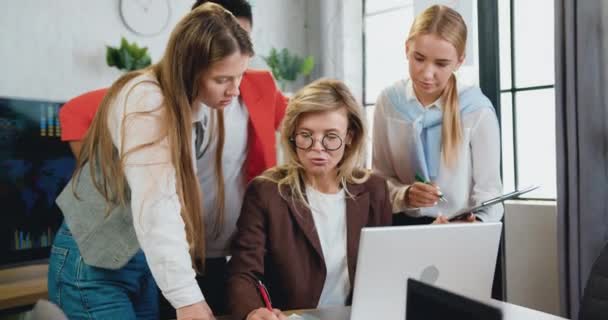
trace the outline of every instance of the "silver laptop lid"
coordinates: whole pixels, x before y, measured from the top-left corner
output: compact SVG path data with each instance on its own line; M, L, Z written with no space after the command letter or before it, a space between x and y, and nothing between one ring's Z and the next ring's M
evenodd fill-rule
M420 280L471 298L486 300L491 297L491 291L502 226L501 222L496 223L455 223L443 225L434 225L364 228L361 234L354 288L351 320L364 320L373 319L381 315L384 320L405 320L405 303L407 278L412 278Z

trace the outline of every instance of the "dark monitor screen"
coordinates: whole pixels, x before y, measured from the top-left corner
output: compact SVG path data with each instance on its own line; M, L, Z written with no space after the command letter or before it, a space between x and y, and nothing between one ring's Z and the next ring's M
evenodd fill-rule
M407 285L406 320L443 320L447 319L454 320L503 320L501 309L491 306L465 297L425 283L414 279L408 278Z
M71 177L75 162L68 145L60 140L61 135L58 114L61 103L20 99L0 98L0 210L2 217L0 224L0 265L8 265L48 258L50 246L63 217L55 203L55 199Z

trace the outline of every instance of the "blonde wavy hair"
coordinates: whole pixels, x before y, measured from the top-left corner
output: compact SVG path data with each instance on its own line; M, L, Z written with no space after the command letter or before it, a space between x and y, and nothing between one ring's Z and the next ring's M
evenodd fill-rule
M467 28L463 19L459 13L449 7L441 5L433 5L425 10L417 16L410 30L406 43L421 35L434 35L452 44L456 50L459 57L463 57L465 53L467 34ZM458 148L462 140L462 128L456 80L455 75L452 74L445 89L442 94L441 98L444 105L443 111L442 130L442 141L443 159L446 164L451 165L458 156Z
M237 52L248 56L253 56L253 48L249 36L239 25L233 16L219 5L208 3L193 10L178 22L171 34L163 57L159 62L145 69L127 73L121 77L109 88L83 141L83 146L79 155L73 181L77 181L81 171L86 163L90 163L90 171L94 185L103 196L110 207L125 206L129 203L129 191L124 171L126 158L132 153L157 144L166 138L170 146L171 162L175 169L176 186L193 264L197 256L204 262L205 254L205 228L202 216L202 202L200 188L193 164L192 139L192 116L193 104L199 93L200 82L204 73L215 63ZM108 127L108 116L118 94L128 82L145 73L152 73L156 79L163 96L162 112L163 129L156 140L125 150L117 150L112 141ZM216 163L221 163L221 148L219 148ZM124 142L125 134L123 125L120 139ZM223 129L220 122L219 134L223 136ZM150 112L140 112L129 116L136 116ZM143 81L133 86L145 83L152 83L149 81Z
M347 113L350 142L343 145L345 149L343 157L338 164L338 182L350 197L347 187L347 183L358 184L365 182L371 173L360 166L363 156L364 145L366 137L366 129L362 114L362 108L357 102L348 88L342 81L330 79L320 79L309 84L297 92L289 101L284 118L281 125L281 142L286 158L286 164L266 170L258 179L269 180L277 184L279 192L283 197L282 189L287 186L295 198L308 206L303 188L303 183L305 175L304 169L297 155L296 147L292 139L300 119L303 115L345 109Z

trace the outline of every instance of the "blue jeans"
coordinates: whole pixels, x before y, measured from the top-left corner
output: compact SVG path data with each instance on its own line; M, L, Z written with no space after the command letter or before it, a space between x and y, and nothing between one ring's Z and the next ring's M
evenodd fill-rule
M158 319L159 315L158 304L158 292L144 255L141 249L122 269L114 270L95 267L88 265L84 262L76 243L64 221L58 232L51 250L48 277L48 286L49 300L58 305L70 319Z

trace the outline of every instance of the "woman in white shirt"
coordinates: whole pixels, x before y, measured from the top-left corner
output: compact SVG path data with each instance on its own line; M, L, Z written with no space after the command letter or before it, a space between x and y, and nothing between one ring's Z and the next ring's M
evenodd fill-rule
M177 24L171 35L163 58L156 64L143 70L128 73L117 80L108 91L84 140L73 180L56 200L66 218L54 241L49 266L49 298L71 318L108 319L155 319L159 318L156 285L177 311L177 319L214 319L195 279L194 261L205 258L205 230L203 221L200 188L196 174L194 143L195 122L201 120L200 105L222 110L239 92L238 88L253 51L249 37L229 12L214 4L205 4L193 10Z
M499 168L500 162L500 142L498 122L492 104L477 87L467 86L458 81L455 73L464 60L467 29L462 17L454 10L445 6L435 5L422 12L415 20L405 44L410 78L400 81L385 89L378 98L374 118L373 143L373 168L388 179L394 213L404 212L409 219L408 223L448 222L446 216L499 195L502 191ZM503 205L496 205L476 214L467 216L462 221L496 221L502 219Z

